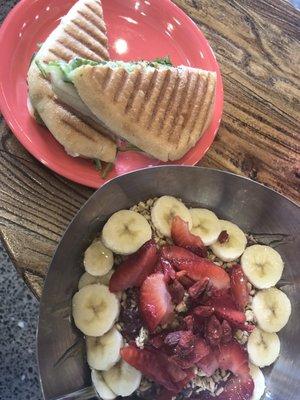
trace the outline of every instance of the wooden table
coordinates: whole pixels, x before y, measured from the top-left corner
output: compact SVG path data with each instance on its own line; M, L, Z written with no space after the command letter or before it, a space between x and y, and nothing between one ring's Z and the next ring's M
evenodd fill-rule
M225 100L223 118L216 140L199 165L228 170L249 177L275 189L295 201L300 201L300 161L299 94L299 67L300 63L299 12L284 0L175 0L176 4L180 7L197 23L208 39L220 64L224 82ZM2 238L15 266L36 296L40 297L46 272L57 244L66 227L78 209L94 191L71 182L50 171L33 158L18 142L2 120L0 124L1 143L0 148L0 230Z

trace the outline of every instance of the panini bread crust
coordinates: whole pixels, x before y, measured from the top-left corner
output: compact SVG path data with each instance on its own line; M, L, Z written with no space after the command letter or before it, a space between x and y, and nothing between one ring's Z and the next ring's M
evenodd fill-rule
M100 159L107 162L113 162L116 155L116 144L112 140L86 121L77 116L67 107L58 101L53 91L49 80L42 75L34 60L30 66L28 73L28 79L29 97L32 105L37 111L42 120L58 142L63 145L69 155ZM102 8L100 0L79 0L62 20L58 27L51 33L40 49L35 58L46 63L57 60L63 60L68 61L78 56L96 61L109 60L108 44Z
M99 66L83 65L72 72L72 80L80 97L95 115L107 125L111 130L141 149L162 161L172 161L180 159L188 150L194 146L211 122L215 96L216 73L193 68L183 67L156 68L140 65L128 70L125 66L112 67L104 65Z

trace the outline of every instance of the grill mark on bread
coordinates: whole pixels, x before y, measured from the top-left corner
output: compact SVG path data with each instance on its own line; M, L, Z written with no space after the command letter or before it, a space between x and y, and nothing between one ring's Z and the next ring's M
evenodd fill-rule
M64 33L72 39L73 43L68 43L67 45L73 52L78 54L78 55L82 54L83 58L87 58L95 61L99 61L99 57L102 57L97 53L91 49L87 43L82 43L82 40L77 37L73 33L67 32L65 29ZM62 43L59 39L58 42Z
M139 91L140 85L142 78L142 74L140 70L138 70L137 73L130 96L129 95L128 100L124 111L126 115L129 111L130 111L133 104L135 98Z
M62 113L61 119L64 123L78 133L84 136L95 143L97 143L93 135L89 135L88 131L84 129L81 129L81 127L73 122L71 118L67 118ZM53 102L62 110L67 113L67 117L73 117L75 116L77 120L79 118L75 115L74 115L71 109L63 103L61 102L55 97L52 98L50 97ZM80 125L85 124L90 128L92 129L94 128L87 123L85 122L83 123L80 119Z
M56 43L57 44L59 44L63 49L63 50L68 52L72 54L69 57L68 55L68 60L69 60L77 56L79 57L86 58L87 58L87 55L80 50L75 47L69 43L65 43L60 39L58 39Z
M198 118L201 114L202 108L203 110L204 102L204 101L207 95L208 85L208 78L205 79L205 84L204 89L202 93L201 99L200 98L198 102L195 103L198 104L199 104L199 109L195 117L191 127L190 130L192 133L195 128L196 123ZM201 104L200 101L200 99L201 100Z
M97 44L95 43L95 39L90 36L83 31L82 32L83 37L78 34L78 30L75 31L75 32L68 30L73 28L66 27L64 31L67 35L73 38L77 42L82 44L85 48L89 50L95 54L100 58L103 58L103 55L105 55L105 50L104 53L102 47L97 46ZM87 35L86 36L86 37L83 36Z
M108 42L107 38L103 33L101 30L100 32L94 31L85 25L80 21L75 20L71 23L75 25L75 27L80 29L92 38L98 41L101 46L102 44L103 49L100 50L105 54L107 60L108 58L108 53L107 46Z
M49 50L48 48L48 52L53 55L54 55L56 59L63 60L67 62L69 61L69 57L66 56L64 52L59 50L59 49L50 48Z
M182 129L184 129L192 115L192 111L194 107L192 104L194 98L195 101L196 99L200 84L200 74L198 73L193 91L188 103L187 108L187 112L184 118L183 124L182 125ZM191 112L188 111L191 109Z
M137 117L137 122L139 122L143 113L145 109L145 106L147 102L150 98L154 89L155 85L155 83L157 76L158 72L155 68L151 77L149 84L145 93L144 99L141 105L138 116Z
M125 83L129 75L125 69L122 69L122 74L119 80L119 81L116 86L115 92L113 96L113 102L115 103L117 102L122 90L123 88L124 90Z
M101 22L96 18L92 15L88 14L81 10L78 10L78 14L88 23L95 27L99 30L105 35L106 35L106 30L104 25L102 21Z
M171 108L174 103L178 89L180 80L180 77L177 69L175 69L176 73L177 74L175 83L171 94L167 105L165 109L164 115L160 123L160 128L163 129L166 117Z
M175 117L173 120L173 124L170 129L168 137L168 139L169 141L172 137L173 141L175 138L174 136L177 125L179 118L181 115L181 111L183 107L188 91L190 83L191 78L191 74L190 71L187 71L187 81L185 86L181 94L180 95L180 100L177 106L176 110L174 110L174 113Z
M208 116L208 111L210 108L211 107L214 96L214 90L211 90L209 100L207 103L206 107L204 110L204 116L203 121L200 127L200 132L202 132L202 131L205 126ZM209 74L207 81L207 91L205 97L206 98L212 77L212 74Z
M100 18L102 19L103 18L103 14L99 11L98 7L94 7L90 4L85 4L85 7L89 9L89 10Z
M102 89L105 90L109 82L110 78L112 74L112 69L108 67L106 67L106 73L103 80L102 81Z
M152 125L157 115L158 108L161 100L165 94L166 92L167 87L170 81L170 76L171 72L170 70L166 70L163 80L162 86L159 93L158 94L151 116L148 122L147 126L148 130Z

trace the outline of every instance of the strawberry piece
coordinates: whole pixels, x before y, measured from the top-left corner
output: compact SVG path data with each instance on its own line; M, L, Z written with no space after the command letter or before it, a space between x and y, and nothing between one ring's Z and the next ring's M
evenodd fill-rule
M239 309L244 310L244 309L247 304L249 300L249 291L247 283L248 283L246 276L244 274L242 269L240 265L235 265L231 268L230 273L230 278L231 290L234 300L236 304Z
M227 382L222 393L213 399L224 400L250 400L252 396L254 388L254 384L250 375L249 366L248 355L245 349L240 344L235 341L231 341L230 343L220 345L218 350L215 351L215 355L220 368L231 371L235 376Z
M185 370L194 367L200 360L208 355L210 351L209 347L207 345L204 340L200 338L194 337L194 343L191 350L190 350L188 354L181 354L180 351L175 352L177 353L172 358L181 368Z
M171 296L173 303L177 305L178 304L183 300L185 292L184 286L176 279L167 287Z
M175 353L177 354L179 358L183 358L187 356L193 352L196 339L196 336L190 331L181 331L181 332L178 344L175 349Z
M205 332L204 336L208 343L212 346L216 346L220 343L223 332L221 324L217 318L213 315L212 315L207 322L205 328Z
M222 333L221 342L223 343L227 343L231 341L233 337L231 326L229 324L226 320L223 320L222 325L221 323L222 329Z
M168 360L166 356L156 350L140 349L133 345L130 345L121 349L121 357L129 364L138 370L148 378L163 386L168 390L175 393L179 392L181 388L181 385L176 384L176 380L183 380L186 378L187 374L178 367L172 360ZM175 378L175 381L172 379Z
M253 395L254 387L254 383L250 375L247 379L243 380L237 377L232 377L226 384L222 393L218 396L212 398L212 400L251 400Z
M208 377L213 375L215 372L219 367L218 359L217 358L215 354L211 349L208 354L204 357L200 359L197 363L197 365Z
M210 306L214 308L214 313L220 318L225 319L231 324L238 327L245 326L245 320L246 322L245 314L237 309L235 304L233 300L230 295L227 294L222 296L209 298L205 303L206 306Z
M173 218L171 229L171 235L172 239L177 246L183 247L189 250L197 255L201 257L207 257L207 251L205 246L203 242L200 237L193 234L189 231L188 223L179 217L178 215Z
M243 379L248 379L250 373L249 368L248 356L247 352L239 343L235 341L231 341L230 343L220 345L218 350L216 354L220 368L231 371L235 375Z
M171 319L173 312L173 305L171 301L171 297L169 293L162 273L156 273L147 277L143 283L140 290L140 311L143 318L147 326L152 333L159 324L167 323Z
M204 258L200 258L196 260L186 260L179 262L174 260L174 265L177 269L186 271L188 277L196 281L202 281L208 278L209 280L209 284L213 286L216 289L228 289L230 286L230 280L229 276L225 270L212 262Z
M134 287L139 287L150 273L153 271L158 258L158 253L156 245L154 240L150 240L143 245L137 252L129 256L125 261L121 263L113 274L110 280L109 287L110 291L113 292L123 291L129 288Z
M171 263L175 261L179 262L180 261L192 260L196 260L200 258L192 252L182 247L171 245L166 245L161 248L161 257L165 259L170 261Z

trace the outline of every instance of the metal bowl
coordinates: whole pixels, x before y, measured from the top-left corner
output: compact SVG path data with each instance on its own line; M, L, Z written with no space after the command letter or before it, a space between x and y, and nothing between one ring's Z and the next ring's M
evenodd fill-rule
M41 383L45 399L87 399L95 396L91 386L90 375L85 358L85 350L82 336L74 326L71 319L71 298L76 291L79 278L83 271L82 263L83 253L110 215L118 210L128 208L140 201L165 194L181 197L188 206L199 206L211 209L220 217L235 222L246 232L255 234L260 241L277 247L285 262L284 274L279 286L289 297L292 303L292 314L288 324L280 333L281 345L280 357L273 366L265 370L267 389L264 399L273 400L294 400L299 398L300 382L300 270L299 266L300 252L300 211L296 205L277 193L253 181L222 171L195 167L173 166L165 166L142 170L118 177L99 189L84 205L70 224L57 249L52 261L47 277L40 305L40 315L37 338L38 344L38 359Z

